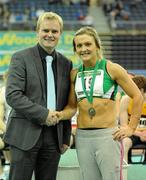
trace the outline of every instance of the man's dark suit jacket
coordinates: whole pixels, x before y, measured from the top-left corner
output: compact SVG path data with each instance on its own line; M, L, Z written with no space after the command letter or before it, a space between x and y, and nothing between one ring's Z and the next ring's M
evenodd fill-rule
M8 77L6 91L6 97L7 103L13 108L9 116L6 133L4 139L5 142L20 149L24 150L28 150L32 148L36 143L41 133L42 129L42 125L45 121L48 115L47 103L47 99L45 91L45 87L44 74L41 60L37 46L35 46L30 48L16 52L12 57L9 70L10 73ZM70 72L72 68L72 63L66 58L58 52L56 52L57 60L57 95L56 110L60 111L64 108L67 103L70 85ZM57 131L59 147L61 149L63 143L69 145L71 130L71 124L70 119L66 121L62 121L57 124Z

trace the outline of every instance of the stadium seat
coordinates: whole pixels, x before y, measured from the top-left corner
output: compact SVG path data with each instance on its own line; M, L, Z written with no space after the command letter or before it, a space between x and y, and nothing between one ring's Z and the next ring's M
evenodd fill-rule
M142 144L138 145L136 145L131 147L128 153L128 163L131 164L146 164L146 145ZM133 151L134 150L141 150L141 152L135 155L136 156L140 156L140 160L136 161L133 161L132 158L134 155L133 154L132 150Z

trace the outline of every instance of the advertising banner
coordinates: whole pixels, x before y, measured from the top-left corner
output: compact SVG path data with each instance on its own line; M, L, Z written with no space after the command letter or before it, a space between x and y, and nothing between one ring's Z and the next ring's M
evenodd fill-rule
M23 31L19 32L15 31L8 31L6 32L0 32L0 74L2 74L7 70L11 59L11 55L15 52L22 49L35 45L37 43L36 34L35 32L29 32ZM77 67L80 63L80 61L73 51L73 47L72 42L74 34L74 32L72 31L67 31L62 34L61 38L57 47L57 49L71 60L72 60L74 67Z

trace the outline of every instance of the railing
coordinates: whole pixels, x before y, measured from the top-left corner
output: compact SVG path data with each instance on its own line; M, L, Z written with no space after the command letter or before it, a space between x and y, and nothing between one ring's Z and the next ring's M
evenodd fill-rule
M133 21L131 20L127 21L123 20L117 20L116 23L117 26L116 29L123 29L127 30L125 29L136 30L146 30L146 21L137 20Z

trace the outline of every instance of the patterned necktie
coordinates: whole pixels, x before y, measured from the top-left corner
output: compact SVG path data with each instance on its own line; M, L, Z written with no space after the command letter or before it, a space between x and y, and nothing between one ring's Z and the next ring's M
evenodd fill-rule
M53 110L57 109L56 108L56 98L55 89L54 76L52 68L52 63L53 59L52 56L46 56L47 70L47 108Z

